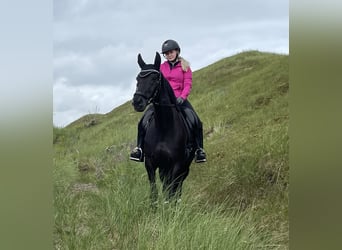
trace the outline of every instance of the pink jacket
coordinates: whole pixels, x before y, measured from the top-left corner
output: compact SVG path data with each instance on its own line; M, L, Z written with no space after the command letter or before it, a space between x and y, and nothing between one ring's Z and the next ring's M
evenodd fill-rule
M172 70L169 64L168 61L166 61L160 65L160 70L163 75L169 82L173 90L176 97L182 97L183 99L187 99L187 98L190 93L192 86L192 72L190 66L185 73L184 70L183 72L180 61Z

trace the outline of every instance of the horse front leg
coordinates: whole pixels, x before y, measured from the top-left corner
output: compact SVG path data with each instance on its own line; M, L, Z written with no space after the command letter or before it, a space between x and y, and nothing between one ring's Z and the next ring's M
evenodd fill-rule
M181 164L177 164L173 169L172 174L172 181L169 192L169 197L176 201L176 202L180 200L182 192L182 186L184 181L188 175L189 173L189 168Z
M171 197L170 196L170 192L172 184L172 173L170 172L170 168L172 167L165 165L167 164L163 164L163 168L160 168L159 171L160 179L162 183L162 191L165 199L165 203L169 203Z
M156 183L156 167L154 167L149 157L146 157L145 160L145 167L147 172L150 185L150 194L151 206L156 209L158 196L158 191Z

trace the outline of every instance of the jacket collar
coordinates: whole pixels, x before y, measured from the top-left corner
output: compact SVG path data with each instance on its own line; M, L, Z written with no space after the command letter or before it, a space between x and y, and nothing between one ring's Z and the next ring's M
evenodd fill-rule
M178 59L174 62L167 61L170 67L170 69L174 68L180 63L180 59L179 61Z

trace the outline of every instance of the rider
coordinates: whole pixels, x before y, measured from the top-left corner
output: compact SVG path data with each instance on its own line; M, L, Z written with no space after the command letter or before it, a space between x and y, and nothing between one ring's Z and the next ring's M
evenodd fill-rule
M192 125L194 129L196 151L195 152L195 163L206 162L206 155L203 149L203 132L202 123L187 98L190 93L192 85L192 72L188 62L184 58L180 57L180 47L176 41L172 40L166 40L162 45L162 53L167 60L160 65L160 70L164 77L167 79L171 86L177 99L177 103L183 110L183 114L189 113L186 109L190 109L196 120ZM144 157L142 147L145 131L145 127L142 123L147 120L146 115L150 116L152 112L148 110L147 111L141 120L138 127L138 140L137 147L133 149L130 155L130 159L135 161L144 162Z

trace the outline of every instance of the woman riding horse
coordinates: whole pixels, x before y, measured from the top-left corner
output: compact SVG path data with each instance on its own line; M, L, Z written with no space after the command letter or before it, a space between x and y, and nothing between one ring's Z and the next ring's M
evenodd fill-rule
M160 66L160 71L170 84L177 99L177 103L182 110L185 116L188 114L193 117L188 117L190 121L193 120L191 126L193 130L194 137L194 145L196 149L195 154L195 162L197 163L206 162L206 155L203 149L203 132L202 123L189 101L187 99L190 93L192 86L192 72L188 62L184 58L180 57L180 47L176 41L172 40L167 40L162 45L162 53L167 60L162 64ZM150 120L153 113L153 105L151 105L138 124L138 130L137 147L134 148L130 155L130 159L134 161L143 162L144 158L143 144L146 131L146 125Z

